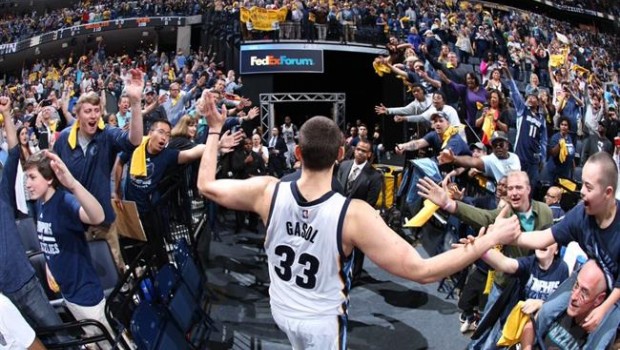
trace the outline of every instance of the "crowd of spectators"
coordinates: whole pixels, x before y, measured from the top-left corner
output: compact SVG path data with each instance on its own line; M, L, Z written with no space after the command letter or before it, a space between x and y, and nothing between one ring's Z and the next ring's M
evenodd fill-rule
M203 1L193 0L160 0L132 1L87 1L81 1L68 8L50 9L41 14L35 10L21 14L6 12L2 14L0 21L0 44L11 43L55 30L72 27L78 25L125 18L155 16L184 16L201 14L204 8Z
M586 10L590 10L599 12L612 14L616 17L620 15L620 6L615 1L605 0L561 0L554 3L567 6L575 7Z
M483 197L459 190L481 180L497 184L495 193L484 200L490 210L505 203L523 216L525 229L541 228L553 222L551 206L559 206L558 189L548 190L543 204L538 191L562 177L580 181L580 169L590 157L601 151L620 158L620 142L616 141L620 122L616 113L619 102L617 37L573 29L569 25L531 13L497 11L476 6L450 7L443 2L421 1L410 3L336 3L329 8L321 3L285 2L281 6L291 7L290 15L269 38L356 41L365 35L385 45L390 56L376 58L375 65L381 74L393 73L403 79L414 97L406 107L375 107L379 115L396 115L394 122L415 121L432 130L411 140L397 140L396 152L415 151L414 156L429 159L453 198L474 203ZM300 166L293 153L299 127L288 117L280 119L272 130L262 130L254 120L259 110L243 94L243 79L217 61L213 47L169 53L149 49L133 55L108 55L103 41L97 49L80 56L38 60L18 76L8 77L2 87L2 110L4 125L3 160L12 156L24 161L41 149L53 149L74 174L95 197L105 213L106 235L113 249L119 246L111 232L110 198L138 201L140 216L145 219L157 191L156 182L176 165L197 162L209 132L205 119L195 111L206 91L217 97L219 107L226 108L229 116L222 138L219 177L244 178L269 174L280 177ZM103 4L85 17L77 10L63 10L27 27L44 31L79 21L115 16L166 13L182 10L198 14L201 4L174 2L130 4ZM388 143L378 128L371 130L361 120L351 127L345 142L351 173L339 174L344 193L356 188L347 182L356 181L354 169L382 158L380 143ZM476 213L474 208L445 201L439 206L474 227L483 226L489 215ZM17 216L33 216L36 207L24 187L12 186L12 203ZM216 2L209 12L212 27L238 10L239 4ZM104 155L89 162L97 171L80 172L76 158L92 156L93 139L106 147ZM235 229L256 229L257 216L238 212ZM466 305L463 331L475 329L476 308L483 312L483 306ZM534 272L535 260L517 263L524 280ZM238 28L246 40L264 35L238 23ZM15 183L24 173L4 170L3 175ZM472 229L458 222L456 231L465 237ZM525 252L504 251L512 259ZM114 168L114 190L107 188ZM115 253L119 269L125 266L120 255ZM75 135L79 127L93 133ZM194 187L189 196L201 201ZM554 261L553 253L538 260ZM123 163L129 172L123 181ZM11 36L24 34L7 29ZM97 173L100 178L81 179ZM506 286L498 280L497 290ZM151 138L141 143L142 134ZM280 7L276 3L259 6ZM534 220L530 208L536 206Z

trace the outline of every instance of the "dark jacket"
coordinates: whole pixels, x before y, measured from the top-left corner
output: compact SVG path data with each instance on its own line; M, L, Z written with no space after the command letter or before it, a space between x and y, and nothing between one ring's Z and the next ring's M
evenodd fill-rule
M340 164L337 176L338 180L345 190L345 195L351 198L364 200L369 204L374 207L378 199L382 186L383 177L382 174L371 166L370 162L367 162L353 183L347 185L348 177L352 167L354 160L347 160Z

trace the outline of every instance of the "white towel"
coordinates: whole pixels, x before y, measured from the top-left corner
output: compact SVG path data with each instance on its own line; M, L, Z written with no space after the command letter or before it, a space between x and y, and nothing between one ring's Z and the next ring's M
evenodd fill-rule
M16 204L17 209L24 214L28 215L28 207L26 201L24 181L24 173L22 167L21 160L19 160L15 182L15 186Z

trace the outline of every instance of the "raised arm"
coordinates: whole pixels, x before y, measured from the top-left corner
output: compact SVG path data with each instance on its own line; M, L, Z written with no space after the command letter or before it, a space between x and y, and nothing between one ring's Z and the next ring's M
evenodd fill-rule
M225 107L221 113L217 110L215 102L210 93L205 90L197 104L197 111L202 115L206 116L209 127L209 133L199 169L198 178L198 188L201 194L223 206L234 210L251 211L258 213L265 222L267 220L271 199L277 179L269 176L259 176L244 180L215 180L219 137L226 118Z
M507 84L511 94L516 112L517 112L517 116L521 116L524 112L526 107L523 97L519 91L517 86L508 68L506 66L502 67L502 68L507 76L508 76L509 80Z
M476 158L469 156L456 156L452 151L448 149L443 151L439 154L438 159L439 164L453 164L458 167L473 168L477 169L483 172L485 171L485 166L483 160L480 158Z
M135 146L140 145L143 135L143 120L141 106L142 95L144 88L144 73L138 69L131 69L129 72L125 80L125 94L129 97L132 117L131 118L129 134L129 141Z
M439 89L442 85L441 81L431 78L427 71L420 71L418 74L423 80L428 82L429 84L435 88ZM438 71L439 72L443 73L444 72Z
M62 161L59 156L49 151L46 151L46 156L51 160L50 165L60 183L76 197L81 206L79 213L80 219L83 223L91 225L97 225L104 221L105 215L102 207L98 200L89 192L84 187L80 182L75 179Z
M4 119L4 125L6 133L7 144L9 149L11 149L19 144L18 138L16 134L16 130L11 113L11 101L9 97L4 96L0 98L0 112Z
M69 99L70 101L69 91L70 84L65 80L63 90L61 96L61 110L66 121L67 125L71 125L75 121L75 117L70 113L69 108ZM101 93L101 109L105 111L105 104L106 106L105 97L105 93Z
M386 62L385 62L395 75L399 76L405 79L408 79L408 73L405 71L390 64Z

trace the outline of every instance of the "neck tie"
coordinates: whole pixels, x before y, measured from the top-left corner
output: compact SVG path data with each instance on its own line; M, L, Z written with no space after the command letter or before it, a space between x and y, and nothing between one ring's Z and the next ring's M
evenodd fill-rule
M359 167L354 167L349 175L347 182L347 187L350 188L352 184L355 180L359 171Z

